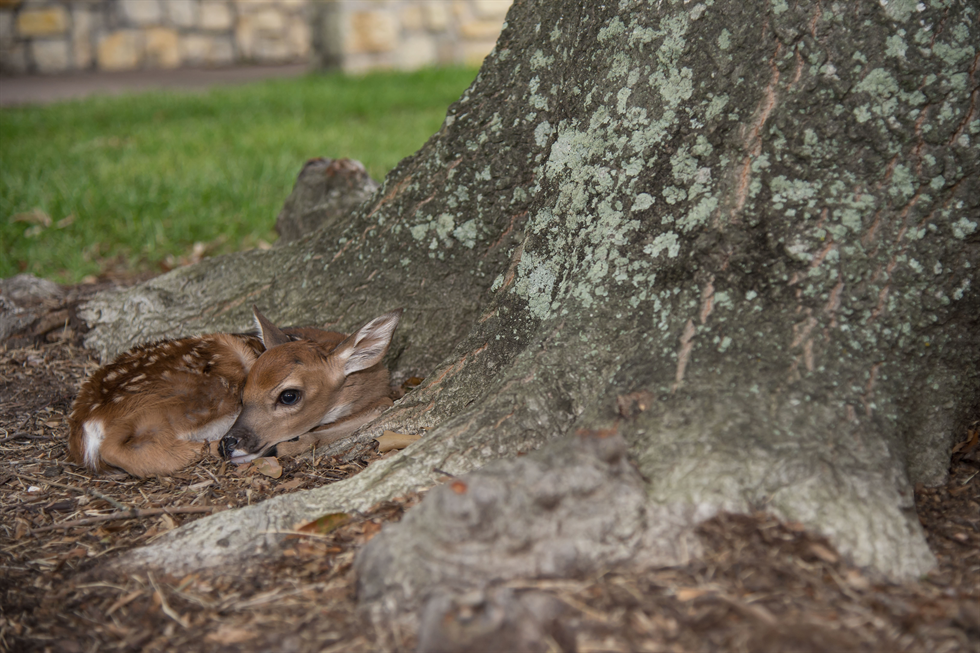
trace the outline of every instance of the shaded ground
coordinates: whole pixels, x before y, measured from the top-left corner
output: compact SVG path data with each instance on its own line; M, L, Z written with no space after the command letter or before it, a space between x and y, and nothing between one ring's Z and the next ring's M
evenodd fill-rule
M369 628L356 611L352 562L358 547L420 499L417 495L378 505L367 514L322 524L294 537L282 558L242 569L204 571L181 578L138 574L124 577L112 571L113 557L207 513L256 502L278 494L321 486L356 473L379 456L371 451L348 462L327 458L282 461L282 476L273 479L252 466L238 469L210 459L168 478L96 477L66 461L67 417L77 386L97 364L68 328L44 339L52 342L0 352L0 649L23 651L201 651L224 650L339 651L412 650L416 644L412 635L392 627ZM564 605L537 651L980 651L980 451L975 430L964 435L952 462L950 481L942 488L917 488L917 509L940 567L918 582L898 586L846 563L826 540L767 516L720 515L700 528L707 555L687 566L636 573L610 572L591 578L509 581L496 589L549 595ZM454 617L462 627L487 617L476 604Z

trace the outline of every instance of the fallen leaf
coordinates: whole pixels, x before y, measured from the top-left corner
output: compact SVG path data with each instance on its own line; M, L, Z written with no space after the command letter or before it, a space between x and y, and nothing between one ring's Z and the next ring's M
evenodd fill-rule
M977 446L980 441L980 429L974 429L973 431L968 431L966 439L953 446L952 453L958 453L962 451L968 451Z
M40 226L43 228L50 227L53 221L51 217L43 211L37 208L35 208L28 212L15 214L9 219L9 223L24 222L31 224Z
M272 457L264 457L262 458L258 458L252 461L253 468L261 474L271 478L280 478L283 472L282 467L276 458Z
M160 531L167 531L172 530L176 528L176 524L173 518L169 514L164 513L161 517L160 521L162 522Z
M709 592L706 590L695 588L680 588L674 593L677 599L682 602L686 602L701 597Z
M300 533L325 535L350 522L350 515L347 513L329 513L317 519L293 529Z
M194 491L203 489L211 485L215 482L210 479L204 481L190 485L187 489Z
M861 574L858 570L853 569L846 572L845 577L845 582L852 588L856 590L863 591L869 589L871 585L869 580Z
M208 642L221 645L231 645L245 642L255 638L256 634L254 631L229 625L220 625L217 630L206 635L204 639Z
M79 546L61 555L61 560L70 560L78 558L83 558L88 555L88 551L85 547Z
M382 524L373 521L369 521L363 525L363 537L365 543L374 537L382 528Z
M301 486L305 480L297 478L282 484L278 487L285 491L291 491Z
M810 552L816 557L825 562L832 564L838 562L839 556L834 551L818 543L810 543L809 548Z
M375 438L379 444L378 453L384 453L391 450L402 449L422 438L420 435L405 434L387 430L380 436Z

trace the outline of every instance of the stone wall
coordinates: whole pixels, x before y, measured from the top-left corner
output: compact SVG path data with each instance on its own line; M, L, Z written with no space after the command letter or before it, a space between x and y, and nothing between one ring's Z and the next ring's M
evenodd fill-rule
M0 71L7 73L47 73L86 70L126 70L188 66L220 66L243 63L283 63L309 60L311 52L310 7L307 0L0 0Z
M50 73L89 70L126 70L263 63L311 62L319 66L355 71L377 68L411 69L429 65L452 63L478 64L494 45L512 0L0 0L0 73Z
M494 46L512 0L338 0L313 3L314 45L314 61L319 67L336 68L354 72L377 68L413 69L429 65L456 63L478 65Z

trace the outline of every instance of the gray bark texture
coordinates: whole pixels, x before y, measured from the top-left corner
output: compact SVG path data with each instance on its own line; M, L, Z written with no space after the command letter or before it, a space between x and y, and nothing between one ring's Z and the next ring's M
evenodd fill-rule
M276 243L281 245L293 242L318 229L336 229L337 223L345 223L351 212L370 199L380 185L370 177L361 162L349 159L336 160L317 158L307 161L300 173L293 190L276 220L275 229L280 238Z
M133 554L131 561L179 571L277 550L280 531L326 513L365 509L381 499L446 481L437 467L499 502L501 512L470 533L476 542L507 542L506 525L527 519L609 519L605 527L528 528L527 551L560 550L587 562L593 548L612 561L636 556L651 532L657 533L657 564L681 559L691 525L719 511L769 510L828 535L846 555L898 578L920 575L934 563L913 510L913 484L943 481L954 432L978 412L980 209L977 4L966 0L811 2L732 0L680 2L517 0L494 52L428 144L390 173L373 200L307 239L271 250L215 258L88 304L89 342L108 357L144 339L248 327L252 303L281 324L329 324L346 330L398 306L406 309L389 357L396 376L423 375L427 381L351 440L364 441L386 429L426 434L419 442L344 482L198 521ZM383 536L363 566L373 570L425 548L431 531L464 532L460 521L481 513L441 504L442 490L426 499L396 538ZM574 476L584 466L631 488L610 494L583 487L555 490L558 508L524 513L541 484L557 483L564 469ZM635 477L566 453L567 440L621 437L639 471ZM497 578L549 571L540 559L495 552ZM419 558L419 566L441 564L438 552ZM504 499L507 479L524 498ZM422 591L407 578L399 595ZM671 528L650 529L666 514Z

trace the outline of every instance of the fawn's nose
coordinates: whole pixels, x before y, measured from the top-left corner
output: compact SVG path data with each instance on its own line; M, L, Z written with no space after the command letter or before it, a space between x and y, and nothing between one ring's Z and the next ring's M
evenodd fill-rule
M220 456L226 459L230 459L233 452L239 444L240 440L237 436L227 435L220 440L218 447L218 452Z

